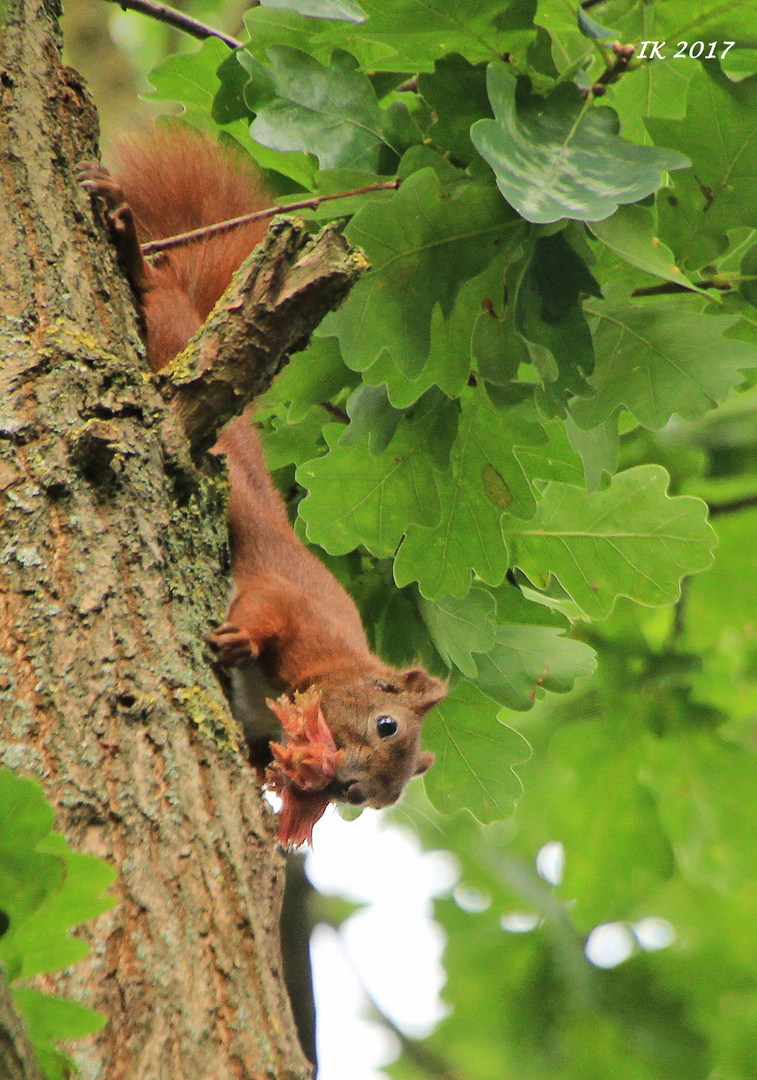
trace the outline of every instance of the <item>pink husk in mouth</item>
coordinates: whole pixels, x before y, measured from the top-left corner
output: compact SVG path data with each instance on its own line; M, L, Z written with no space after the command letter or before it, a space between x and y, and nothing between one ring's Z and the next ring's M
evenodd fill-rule
M294 701L285 695L275 701L267 700L268 705L281 722L286 743L270 743L274 761L267 771L268 786L280 795L283 803L279 820L278 839L286 846L297 846L305 842L312 843L312 828L324 812L331 798L324 790L334 778L344 758L344 752L337 749L320 708L320 691L312 689L294 694Z

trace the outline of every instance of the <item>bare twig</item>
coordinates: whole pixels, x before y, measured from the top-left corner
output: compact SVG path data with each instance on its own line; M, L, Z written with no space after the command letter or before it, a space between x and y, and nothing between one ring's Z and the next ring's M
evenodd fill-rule
M757 495L748 495L725 502L708 504L708 510L711 517L737 512L746 509L757 507Z
M604 95L608 86L618 81L629 68L635 52L635 45L624 45L617 41L612 44L612 51L615 58L613 62L609 63L605 70L587 93L597 97ZM606 50L602 47L601 52L606 55Z
M377 183L353 190L314 197L304 200L272 207L163 239L141 245L142 254L146 256L188 245L206 239L211 236L221 234L255 221L270 218L299 209L314 209L323 202L383 190L396 190L401 182L399 178L390 181Z
M323 401L319 403L321 408L322 408L337 420L348 425L350 422L350 418L347 412L332 403L328 401Z
M552 939L557 969L561 970L565 984L576 1005L583 1010L595 1007L595 979L593 971L584 954L584 942L572 924L568 907L557 898L549 885L534 874L532 869L521 860L487 841L480 848L480 861L508 888L527 901L543 919L545 929Z
M674 294L684 292L692 292L691 286L681 283L669 281L658 285L636 288L630 295L634 297L653 296L659 295ZM705 290L732 291L732 283L720 280L710 279L693 283L697 289Z
M418 93L418 75L413 75L413 76L395 88L397 92L407 92Z
M232 49L241 48L243 43L234 38L187 15L167 5L160 3L155 0L107 0L119 5L123 10L134 10L147 15L154 19L165 23L183 31L196 38L203 40L211 37L215 37L223 41Z

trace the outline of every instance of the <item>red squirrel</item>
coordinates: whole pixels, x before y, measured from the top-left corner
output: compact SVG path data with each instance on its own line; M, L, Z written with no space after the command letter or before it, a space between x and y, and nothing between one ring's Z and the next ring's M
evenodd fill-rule
M325 790L332 799L379 808L397 801L408 779L427 771L435 755L420 749L421 724L425 713L445 696L446 686L419 667L397 671L371 653L355 603L324 565L300 542L290 524L283 500L271 481L250 418L246 414L227 424L212 452L226 457L230 480L229 525L234 592L225 621L207 637L222 664L232 670L232 707L252 748L278 724L265 698L319 689L322 713L339 752L339 768ZM121 143L112 174L97 166L83 166L83 186L106 201L108 221L131 279L146 326L146 344L153 370L158 371L186 345L227 287L235 270L261 239L267 226L262 221L168 252L152 267L143 257L138 245L262 209L271 202L251 164L181 127Z

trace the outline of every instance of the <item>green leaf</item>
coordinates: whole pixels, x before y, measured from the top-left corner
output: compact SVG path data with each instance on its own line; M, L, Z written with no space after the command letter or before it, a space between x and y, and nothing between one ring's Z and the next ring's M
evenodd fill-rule
M254 6L246 11L244 17L245 26L249 36L249 41L245 42L245 51L262 63L266 63L268 58L268 49L272 47L285 46L307 52L311 50L311 43L328 23L320 22L290 10L276 9L260 6ZM240 54L240 62L244 64L244 57Z
M603 474L611 476L617 471L619 459L619 437L617 420L614 416L593 428L586 430L578 427L569 414L565 422L565 430L573 450L581 456L584 472L584 485L589 492L596 491L601 485ZM572 479L568 480L572 483L577 483Z
M506 387L516 376L521 352L519 348L522 344L514 329L512 316L513 306L507 304L507 289L505 285L506 259L497 257L479 276L463 286L454 309L448 321L448 339L441 344L448 356L446 367L451 368L457 358L465 357L469 369L471 354L478 374L488 382ZM455 390L458 396L468 378ZM432 357L435 350L432 341ZM461 376L464 369L461 362Z
M649 117L677 119L685 115L688 85L699 64L687 58L681 58L671 62L652 60L643 63L638 69L628 73L616 83L609 87L607 100L619 115L624 136L633 142L648 143L652 141L644 121ZM634 37L626 37L626 41L632 41Z
M306 190L312 190L314 183L314 174L316 170L316 164L315 159L305 154L292 152L284 153L265 147L251 139L248 135L242 144L261 169L277 172Z
M296 423L307 415L311 407L334 398L346 387L353 387L359 384L359 376L344 365L336 338L313 338L307 350L294 356L276 379L273 385L262 400L266 403L286 402L290 404L288 419L290 423Z
M572 2L555 2L555 0L539 0L534 22L548 33L551 55L556 71L564 76L573 74L584 62L595 58L594 50L581 29L580 20L581 8Z
M113 907L116 902L114 897L105 894L105 890L116 880L116 872L109 864L96 857L71 851L63 837L51 833L37 845L37 849L59 857L65 865L65 876L60 888L49 894L36 910L27 918L9 943L10 955L16 954L20 960L19 977L25 977L66 967L88 954L89 949L85 942L70 937L68 932L72 927L96 917Z
M515 584L507 578L501 585L486 591L494 598L496 605L496 613L495 620L498 625L507 626L512 624L548 626L564 630L570 629L570 621L564 615L549 609L538 602L534 602L525 595L525 591L520 584Z
M690 46L702 40L704 57L712 51L719 58L726 54L720 65L731 79L731 68L740 69L741 63L732 61L737 48L725 49L728 39L753 50L757 44L757 23L754 0L740 0L736 3L723 3L718 0L668 0L663 4L630 4L622 0L609 6L622 41L638 43L644 40L665 43L662 49L663 59L650 58L651 46L645 51L648 59L609 88L613 104L618 110L630 137L639 138L643 117L681 117L685 111L688 82L701 65L686 55Z
M674 251L676 263L684 270L691 272L718 260L728 247L728 237L717 229L714 236L709 230L709 220L706 213L708 200L692 169L673 176L672 189L667 188L659 192L657 198L658 222L658 237Z
M245 86L249 77L241 60L248 55L242 50L238 50L226 57L219 66L216 73L220 85L214 97L211 109L212 120L219 125L230 124L237 120L249 118L249 111L244 98Z
M368 448L339 446L337 441L343 430L341 425L331 425L323 430L331 451L324 456L301 465L297 472L297 479L310 493L299 505L299 516L306 522L308 538L324 547L331 554L343 554L362 544L376 556L387 557L393 554L409 522L434 522L439 515L438 477L431 457L417 442L414 429L404 420L387 450L376 456Z
M645 272L670 281L694 287L676 264L673 252L657 238L654 215L643 206L621 206L610 218L589 225L591 232L610 249L631 265Z
M451 400L436 387L432 386L405 414L407 418L417 424L423 432L425 443L438 469L445 473L449 468L451 453L457 437L461 412L461 400Z
M512 327L511 306L507 308L502 319L494 308L502 306L504 295L503 272L505 264L503 258L497 257L481 274L462 285L451 313L445 318L438 303L431 315L429 357L416 377L408 378L385 351L363 375L364 381L370 385L386 383L390 401L396 408L406 408L414 403L432 386L437 386L450 398L458 398L468 383L472 359L476 360L479 372L483 378L505 384L515 377L518 367L518 344L526 348Z
M752 306L757 307L757 244L753 244L746 252L740 264L739 271L743 278L740 288L740 293Z
M537 240L529 263L518 289L514 316L516 328L530 345L531 358L557 411L564 412L564 402L569 393L590 392L585 379L594 367L594 353L592 339L581 301L581 294L601 297L599 286L583 260L569 244L562 233Z
M345 50L354 56L363 70L368 72L386 68L393 63L396 53L392 48L366 35L366 24L361 25L306 16L297 12L256 6L245 12L244 20L250 39L245 45L245 50L263 64L267 63L269 48L279 46L287 46L308 53L319 61L328 63L335 49ZM405 71L406 65L402 64L397 68L392 66L391 70Z
M478 688L499 703L515 710L527 710L531 708L540 690L562 693L571 690L576 678L591 675L596 668L595 651L582 642L564 636L566 631L553 627L516 624L497 627L494 646L484 655L475 657L479 673L473 680Z
M577 14L577 22L580 32L592 40L605 40L616 36L616 31L609 29L590 17L579 7Z
M488 591L473 587L466 597L459 600L449 597L433 602L421 598L419 609L436 648L448 666L455 665L466 677L473 678L479 673L472 653L487 653L494 646L496 626L491 620L495 610L495 600Z
M23 952L16 948L15 939L31 916L63 883L65 876L65 862L56 855L37 850L38 846L49 833L53 824L53 812L46 802L40 788L34 781L16 776L8 769L0 769L0 907L10 923L0 941L0 956L8 978L12 980L20 974L23 963Z
M757 52L754 46L744 48L732 48L720 62L721 69L730 81L737 83L757 73Z
M616 113L605 107L582 105L577 88L562 83L548 99L520 96L516 106L516 79L503 64L492 63L488 72L488 90L496 120L478 120L470 133L477 150L493 168L501 193L526 220L538 223L551 223L566 217L586 221L599 221L611 215L620 204L635 202L660 188L663 172L687 167L689 161L682 154L635 145L617 136Z
M479 375L490 385L508 387L515 377L518 369L517 356L513 357L512 352L508 347L513 339L505 317L499 317L492 304L478 314L473 330L471 349L476 362Z
M510 397L517 385L514 381L520 365L532 364L534 346L526 341L519 327L519 311L518 296L529 265L529 257L527 253L524 257L512 259L505 273L505 306L499 329L501 334L503 354L495 368L492 362L492 356L479 352L479 373L487 382L487 388L496 406L507 408L516 399L519 390L515 390L516 398ZM492 387L503 388L504 406L498 404L497 391L492 391ZM497 312L493 297L491 307ZM486 306L481 316L486 314Z
M304 51L279 44L268 49L276 98L259 109L250 130L252 137L263 145L279 151L302 151L314 154L318 158L321 170L339 167L375 171L385 139L382 130L382 114L372 86L366 75L355 69L354 59L346 53L336 52L329 67L324 66Z
M115 879L115 871L100 859L70 851L64 838L52 833L53 813L36 781L15 776L9 769L0 769L0 909L8 920L0 939L0 961L9 980L55 970L69 965L89 952L86 944L67 935L71 927L111 908L116 900L102 893ZM53 1040L75 1038L101 1028L106 1017L71 1002L51 997L37 990L13 988L13 997L26 1025L35 1052L48 1078L65 1080L70 1074L72 1063L53 1047Z
M414 0L361 0L361 6L370 18L359 30L359 36L384 44L386 51L380 65L384 71L431 71L435 58L457 53L474 63L507 53L523 55L533 35L533 18L536 0L485 0L473 6L469 0L424 0L423 4ZM336 31L323 38L324 43L330 41L352 50L342 33Z
M428 134L435 145L452 154L459 159L466 162L475 154L470 135L471 124L480 119L492 116L486 88L486 64L473 65L460 56L452 55L436 61L433 74L420 74L418 81L418 91L434 112L435 120Z
M504 690L511 696L506 700L500 697L500 691L491 694L496 700L519 701L518 709L530 708L538 688L560 693L570 690L576 677L592 674L596 665L594 650L582 642L561 636L551 644L547 639L555 633L562 635L570 631L570 623L563 615L527 598L522 589L508 582L492 591L497 604L496 617L499 626L496 636L498 644L490 658L502 667L507 680L516 688L522 677L521 672L531 668L516 697L510 690ZM528 633L522 639L514 632L519 627ZM549 629L550 635L539 636L536 632ZM540 651L544 663L539 668L538 655ZM485 679L487 669L485 664L480 671ZM533 644L533 650L526 642L530 640Z
M471 335L472 321L470 305L461 300L455 306L449 318L445 319L438 304L431 315L429 357L416 378L409 378L397 366L388 352L384 351L376 361L363 374L363 381L368 385L386 385L390 402L397 408L408 408L433 386L437 386L451 398L457 398L468 381L471 367Z
M264 8L290 10L295 11L302 15L330 20L340 20L353 23L363 23L367 16L356 0L261 0L261 4Z
M348 582L350 593L358 604L362 619L368 631L372 649L386 661L396 667L402 668L422 664L432 673L444 678L449 672L434 649L411 592L388 588L387 566L379 564L368 569L363 559L360 573Z
M205 125L209 125L215 96L222 84L218 74L219 67L230 59L230 48L217 38L212 37L205 40L196 52L171 55L150 73L149 80L154 90L150 100L178 102L189 108L193 107L207 117Z
M512 560L537 586L546 587L552 572L589 619L608 616L617 597L624 596L649 607L674 602L680 594L680 578L711 565L715 534L706 521L704 503L690 497L672 497L665 494L669 475L659 466L645 465L617 474L606 489L591 494L563 483L548 483L532 522L507 521L506 531L512 548Z
M497 706L477 688L463 680L430 715L424 725L424 744L436 754L435 765L424 780L430 801L443 813L449 814L464 807L479 821L486 822L510 816L523 788L513 768L527 759L531 750L527 741L514 730L497 719Z
M398 91L383 110L382 121L382 130L384 141L396 155L404 155L410 148L423 146L426 141L426 133L432 121L431 112L417 95L404 94L400 95ZM380 172L386 172L393 163L393 157L384 154L380 166Z
M637 62L616 82L608 86L606 100L619 114L625 137L637 142L650 143L644 120L648 117L679 118L685 114L688 82L699 66L697 62L683 55L671 60L671 53L677 50L681 38L691 43L709 32L708 42L719 35L703 30L711 12L725 7L717 0L672 0L663 4L645 5L629 4L622 0L602 9L603 16L612 17L619 41L639 45L643 40L668 43L662 51L667 58L662 60L650 56L651 49L649 43L645 51L647 59ZM736 17L743 32L743 12L741 18Z
M340 195L339 201L325 202L318 207L305 210L309 219L326 222L338 218L345 218L354 214L369 201L380 201L391 198L394 188L352 195L350 191L378 182L385 182L387 178L378 174L359 170L338 168L324 171L317 170L314 175L314 190L316 195Z
M566 431L566 423L559 420L547 421L542 419L540 423L546 435L546 440L537 444L516 447L514 452L524 471L531 481L538 480L558 480L580 486L583 480L582 464L578 454L569 441Z
M346 365L360 372L370 367L386 349L396 364L409 378L417 377L429 355L431 315L437 303L447 318L463 283L479 274L491 262L508 231L513 228L514 220L490 186L463 181L445 193L432 169L424 169L408 177L393 198L364 208L353 219L345 232L349 240L364 250L373 270L360 280L341 309L325 318L320 333L338 336Z
M347 403L347 412L350 418L350 424L345 430L340 440L341 445L355 445L367 438L371 453L381 453L390 443L396 431L403 413L392 406L389 400L385 384L375 387L362 384L352 394Z
M2 769L0 773L0 908L8 915L9 927L0 941L0 958L10 979L51 971L67 966L88 953L85 943L68 936L68 930L75 925L95 917L113 906L115 899L102 893L115 879L115 870L101 860L71 851L63 838L52 833L53 815L40 788L34 781L15 776L10 770Z
M279 415L280 410L273 406L271 410L261 407L256 412L256 421L264 421L264 426L257 432L262 445L268 470L274 472L290 465L298 465L313 458L315 452L323 449L322 431L325 425L331 422L326 411L311 407L303 416L293 423Z
M35 989L17 987L12 990L13 1002L23 1018L32 1047L47 1080L68 1080L76 1071L73 1062L55 1048L55 1041L79 1038L101 1030L107 1020L105 1015L71 1001L52 996Z
M31 1039L34 1044L52 1044L54 1040L76 1038L101 1030L106 1022L106 1017L101 1013L91 1010L71 1001L43 993L35 989L17 987L12 990L14 1000L23 1015Z
M717 238L738 224L757 226L757 209L754 198L754 177L757 170L757 76L735 85L728 81L713 64L707 64L692 78L685 120L649 119L646 124L655 141L679 148L685 145L698 185L702 188L705 198L697 226L708 236Z
M545 440L540 426L516 410L511 410L506 426L483 392L478 388L463 396L463 408L456 442L452 451L450 472L437 480L442 518L437 525L419 523L409 526L395 562L395 580L400 587L417 580L422 594L431 600L447 595L461 598L469 591L472 570L488 585L497 585L502 581L509 565L501 525L503 513L527 517L533 513L535 505L529 483L513 452L513 446L537 444Z
M573 402L571 412L578 426L589 429L608 420L622 405L647 427L656 430L664 426L674 413L686 419L697 419L723 399L731 389L742 381L740 370L757 366L757 349L746 343L723 336L737 321L736 317L699 314L688 307L639 302L615 305L610 303L596 306L599 323L594 339L596 361L594 375L588 380L596 392L594 397Z

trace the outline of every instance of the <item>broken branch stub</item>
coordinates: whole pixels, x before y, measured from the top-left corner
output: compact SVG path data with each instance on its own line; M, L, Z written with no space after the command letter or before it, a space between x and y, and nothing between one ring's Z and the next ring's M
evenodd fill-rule
M312 333L329 311L335 310L370 266L361 250L351 247L335 226L327 226L314 238L297 218L280 217L273 221L263 241L240 267L231 284L189 345L155 377L165 400L177 411L195 457L214 445L219 429L268 387L291 353L305 349Z

